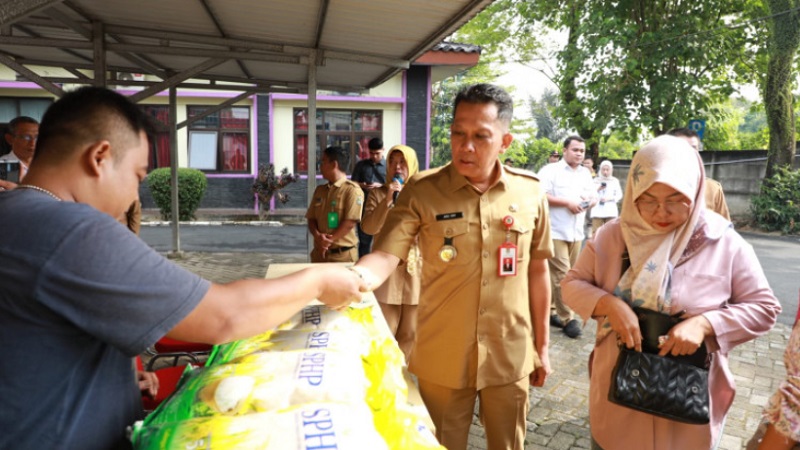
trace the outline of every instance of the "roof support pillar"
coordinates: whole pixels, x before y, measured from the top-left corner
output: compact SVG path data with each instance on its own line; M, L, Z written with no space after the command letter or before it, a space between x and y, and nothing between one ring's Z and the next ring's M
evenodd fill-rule
M172 254L181 255L180 242L179 219L178 184L178 153L177 130L177 89L174 85L169 88L169 134L170 142L171 202Z
M311 50L308 60L308 89L307 93L308 127L308 144L306 150L308 154L307 159L308 163L307 170L308 179L307 192L308 198L307 205L313 204L313 195L316 188L316 172L317 162L316 158L317 138L316 118L317 64L317 49ZM306 237L308 254L310 254L313 243L310 233Z
M105 44L105 36L103 23L95 20L92 24L93 55L94 65L94 85L97 87L107 87L107 70Z

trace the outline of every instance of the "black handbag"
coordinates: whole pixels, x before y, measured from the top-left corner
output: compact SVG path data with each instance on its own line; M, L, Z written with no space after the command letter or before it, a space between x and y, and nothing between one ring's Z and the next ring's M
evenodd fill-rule
M692 424L709 424L709 415L708 367L711 359L704 344L693 355L670 356L658 356L658 338L667 334L670 328L682 320L678 318L644 308L633 307L634 311L637 315L643 336L642 353L622 346L616 365L613 371L609 393L609 401L633 409L657 416L680 422Z

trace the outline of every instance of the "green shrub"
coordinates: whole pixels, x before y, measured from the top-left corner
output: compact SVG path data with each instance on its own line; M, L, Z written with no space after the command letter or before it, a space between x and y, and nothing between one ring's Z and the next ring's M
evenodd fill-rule
M207 182L205 174L199 170L187 168L178 168L178 177L179 220L186 221L195 219L195 213L206 190ZM171 177L170 168L160 168L152 171L147 177L148 186L156 204L159 208L163 220L171 220Z
M800 229L800 171L792 170L787 167L781 167L772 178L764 179L759 194L751 198L751 210L754 220L760 228L769 231L780 231L786 234L797 233Z

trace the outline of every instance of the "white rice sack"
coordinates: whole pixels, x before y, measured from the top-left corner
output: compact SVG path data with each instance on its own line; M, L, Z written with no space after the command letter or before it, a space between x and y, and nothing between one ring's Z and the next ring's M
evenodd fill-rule
M140 422L136 425L133 435L134 448L138 450L160 450L166 448L184 449L195 448L214 450L295 450L318 450L327 449L350 450L388 450L387 444L375 429L370 411L364 405L350 405L314 403L301 406L288 411L259 413L242 416L221 416L210 418L196 418L177 422L143 426Z

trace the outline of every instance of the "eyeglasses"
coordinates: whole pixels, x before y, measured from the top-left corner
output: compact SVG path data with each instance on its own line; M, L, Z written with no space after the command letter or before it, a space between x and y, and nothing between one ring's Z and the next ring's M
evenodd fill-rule
M652 201L636 201L635 204L641 213L653 214L658 210L659 206L663 207L666 213L671 214L677 214L685 211L690 208L690 205L684 202L678 201L668 201L664 202Z
M17 138L25 141L30 143L31 142L36 142L38 139L38 135L30 135L24 134L22 135L15 135L15 138Z

